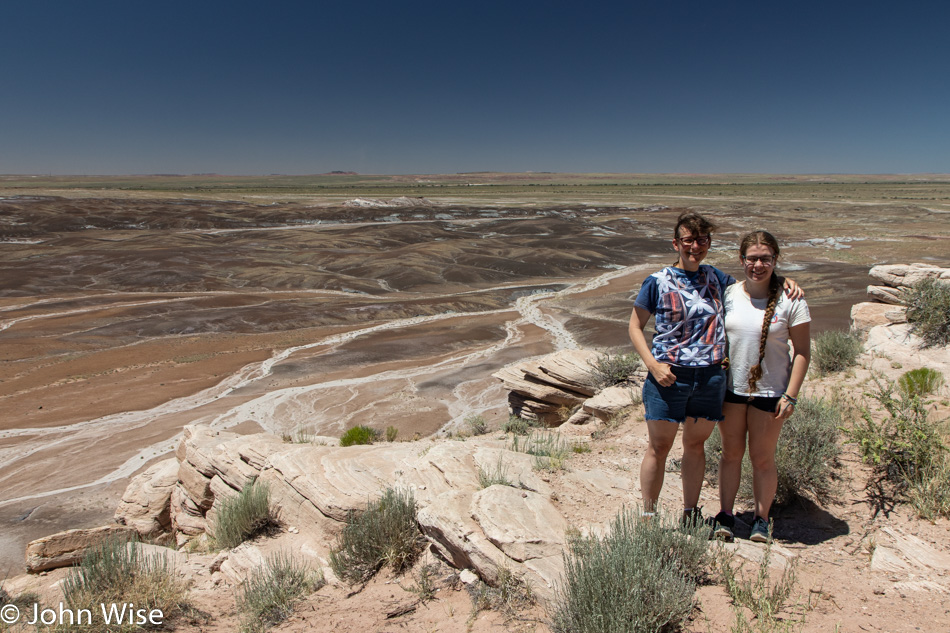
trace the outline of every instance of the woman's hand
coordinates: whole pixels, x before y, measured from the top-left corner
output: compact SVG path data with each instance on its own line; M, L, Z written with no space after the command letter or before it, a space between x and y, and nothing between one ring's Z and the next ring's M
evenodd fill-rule
M657 362L652 364L649 368L650 373L661 386L668 387L675 383L676 377L669 364L661 363Z
M795 409L795 403L788 400L783 397L779 401L776 407L775 413L776 417L776 421L783 422L791 416Z
M803 298L805 293L801 287L793 280L786 277L781 279L786 295L792 300L794 300Z

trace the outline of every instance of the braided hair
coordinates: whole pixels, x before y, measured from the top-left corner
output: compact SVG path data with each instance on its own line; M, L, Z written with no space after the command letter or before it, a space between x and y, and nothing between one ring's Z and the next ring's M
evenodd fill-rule
M769 280L768 301L763 320L760 338L758 362L749 370L748 383L749 393L754 395L758 380L762 377L762 369L761 364L765 354L767 339L771 322L780 296L781 284L773 269ZM749 247L756 245L763 245L771 250L773 257L777 258L780 251L777 240L769 232L759 230L748 234L740 242L740 254L744 257Z

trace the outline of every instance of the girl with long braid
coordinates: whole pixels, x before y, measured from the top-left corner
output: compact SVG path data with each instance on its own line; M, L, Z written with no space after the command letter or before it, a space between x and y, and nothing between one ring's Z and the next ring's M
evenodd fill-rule
M744 280L727 288L724 299L726 336L729 342L729 365L727 388L723 409L724 419L718 424L723 441L719 472L720 513L715 518L715 536L732 541L735 521L733 509L740 482L742 460L748 438L749 454L753 469L754 515L750 540L765 543L769 540L769 514L777 486L775 451L783 424L794 411L810 358L810 316L807 304L802 298L791 299L781 291L781 284L774 270L779 254L778 242L769 232L755 231L745 236L740 243L740 258L745 274Z

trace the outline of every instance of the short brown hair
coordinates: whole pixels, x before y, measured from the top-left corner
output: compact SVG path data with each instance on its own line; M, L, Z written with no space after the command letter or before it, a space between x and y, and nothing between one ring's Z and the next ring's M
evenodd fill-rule
M711 234L716 230L717 226L701 215L691 212L685 212L679 216L674 231L674 240L680 237L679 232L681 227L686 227L694 237Z

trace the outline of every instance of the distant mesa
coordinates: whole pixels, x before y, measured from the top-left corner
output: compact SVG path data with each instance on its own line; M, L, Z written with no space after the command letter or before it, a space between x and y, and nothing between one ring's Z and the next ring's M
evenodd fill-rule
M352 171L343 171L335 170L337 171L333 171L327 172L327 175L358 175L358 172Z

